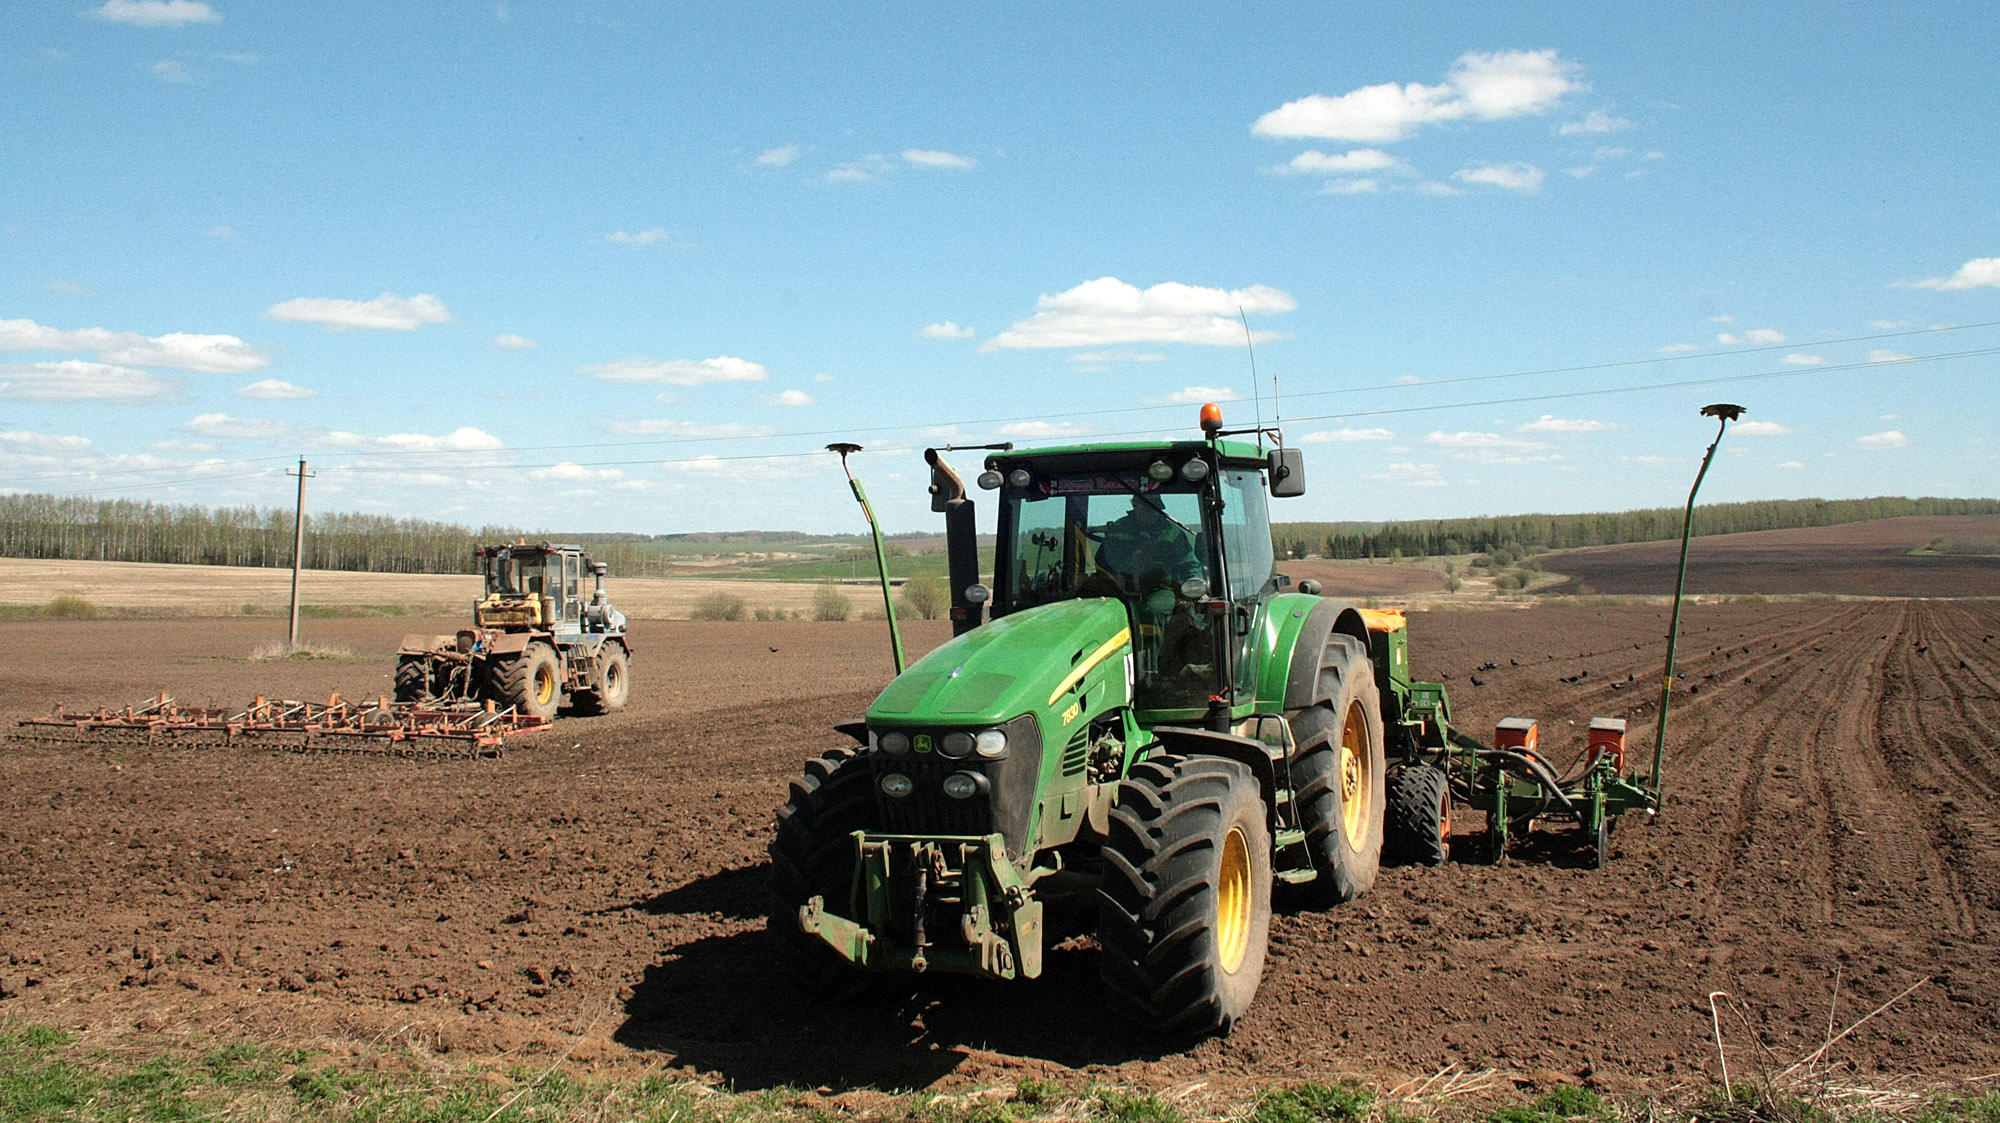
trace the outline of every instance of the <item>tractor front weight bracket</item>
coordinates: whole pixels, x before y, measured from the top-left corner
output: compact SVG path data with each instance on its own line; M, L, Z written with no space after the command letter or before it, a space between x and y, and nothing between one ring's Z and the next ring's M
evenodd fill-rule
M1007 858L1003 836L997 833L981 837L927 837L872 834L853 832L855 874L847 907L865 919L854 920L828 912L825 900L817 896L800 909L801 930L818 936L844 958L867 970L970 973L1005 979L1039 977L1042 967L1043 906Z

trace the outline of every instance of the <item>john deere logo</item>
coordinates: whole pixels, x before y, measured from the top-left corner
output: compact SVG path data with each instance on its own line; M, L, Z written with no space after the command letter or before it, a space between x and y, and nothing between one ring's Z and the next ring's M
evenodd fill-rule
M932 737L927 734L917 734L913 739L914 750L918 753L930 753L933 749Z

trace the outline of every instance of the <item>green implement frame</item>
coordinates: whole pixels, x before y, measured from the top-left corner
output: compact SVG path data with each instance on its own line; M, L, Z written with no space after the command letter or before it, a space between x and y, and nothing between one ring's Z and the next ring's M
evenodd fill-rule
M1412 816L1422 829L1437 832L1424 852L1441 861L1450 832L1449 810L1454 805L1484 812L1488 823L1478 856L1495 861L1505 858L1509 844L1539 823L1575 822L1592 867L1601 867L1608 857L1609 836L1616 818L1632 810L1656 815L1662 806L1664 752L1695 499L1728 423L1746 412L1740 405L1716 404L1703 407L1701 415L1718 418L1721 426L1705 453L1687 501L1651 772L1625 769L1625 720L1593 717L1586 746L1567 773L1559 775L1539 751L1537 722L1512 716L1498 723L1492 747L1453 728L1446 689L1438 683L1385 681L1385 700L1395 713L1388 732L1392 759L1401 767L1434 768L1444 775L1443 807ZM1376 666L1407 666L1406 633L1398 627L1370 631Z

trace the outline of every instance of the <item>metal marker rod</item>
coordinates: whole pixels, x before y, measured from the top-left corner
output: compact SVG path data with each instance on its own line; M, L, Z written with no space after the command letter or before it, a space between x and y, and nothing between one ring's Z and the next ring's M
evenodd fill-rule
M905 658L887 569L885 548L877 520L860 481L855 477L848 466L847 458L850 453L861 451L861 446L849 443L834 443L825 447L840 455L843 470L849 479L852 491L870 525L886 616L891 636L895 670L899 676L905 668Z
M1729 404L1711 404L1700 411L1702 415L1717 417L1720 425L1716 436L1707 449L1687 500L1668 640L1665 671L1663 676L1652 773L1652 802L1655 809L1662 805L1664 747L1676 664L1678 630L1682 608L1692 524L1692 514L1696 496L1729 421L1739 418L1745 411L1743 407Z

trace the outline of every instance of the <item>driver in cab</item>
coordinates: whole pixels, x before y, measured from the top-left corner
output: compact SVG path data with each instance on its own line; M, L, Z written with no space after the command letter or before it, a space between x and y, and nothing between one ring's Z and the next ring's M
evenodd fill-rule
M1129 593L1150 593L1156 590L1175 590L1187 579L1203 576L1204 570L1193 534L1166 514L1157 496L1135 496L1129 512L1105 525L1095 558L1098 566L1118 579L1121 587Z

